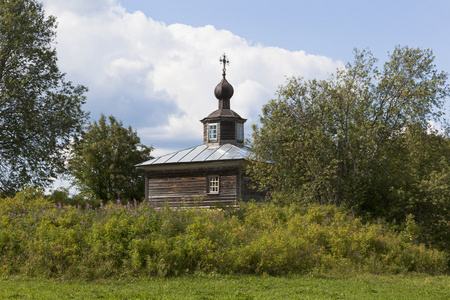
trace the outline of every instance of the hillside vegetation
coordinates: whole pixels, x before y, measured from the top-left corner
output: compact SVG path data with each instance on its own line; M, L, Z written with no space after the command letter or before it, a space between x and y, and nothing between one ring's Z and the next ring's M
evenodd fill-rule
M88 206L84 208L67 205L55 204L45 199L42 194L33 190L27 190L11 198L0 199L0 274L4 276L13 274L62 278L80 277L90 279L118 276L170 276L190 273L263 274L275 275L288 273L305 274L363 273L384 274L415 272L438 274L448 272L448 254L416 243L414 232L415 223L411 220L403 231L396 231L381 223L365 223L350 212L345 212L332 205L321 206L311 205L303 208L294 204L284 207L267 204L243 204L237 209L156 209L148 202L123 204L119 201L96 207Z

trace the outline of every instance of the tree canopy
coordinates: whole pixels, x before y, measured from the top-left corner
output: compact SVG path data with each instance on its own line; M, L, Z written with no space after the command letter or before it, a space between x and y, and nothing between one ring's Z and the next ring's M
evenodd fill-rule
M296 77L289 79L286 85L280 87L277 98L264 105L259 126L254 125L251 146L253 153L251 171L259 186L272 192L275 201L277 194L292 195L278 199L344 205L359 213L405 220L407 213L413 213L418 220L419 205L423 207L432 203L434 208L450 209L448 199L441 198L450 189L450 182L446 181L445 168L450 162L449 140L443 135L431 130L430 121L441 122L443 104L450 91L446 73L436 70L432 51L398 46L379 70L377 61L369 51L355 51L355 60L326 80L306 80ZM435 203L437 196L440 200L440 206Z
M60 71L57 65L57 55L53 44L56 34L56 21L53 16L45 17L42 4L34 0L0 0L0 194L14 194L18 189L27 184L43 186L49 183L50 178L64 172L64 164L65 158L62 152L70 142L70 138L79 134L88 115L81 109L85 99L83 95L87 89L82 86L75 86L70 82L65 81L65 74Z
M141 144L140 139L137 134L131 127L125 128L122 123L118 121L112 116L106 118L103 114L98 122L89 125L87 129L80 139L75 143L74 148L70 162L70 168L76 184L84 195L106 201L120 199L143 199L145 190L144 185L145 178L143 172L135 168L135 165L151 158L150 153L153 148Z

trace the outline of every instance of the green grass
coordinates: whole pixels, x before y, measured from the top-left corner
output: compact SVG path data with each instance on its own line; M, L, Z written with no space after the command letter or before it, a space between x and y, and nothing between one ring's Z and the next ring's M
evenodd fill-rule
M158 278L154 277L144 278L114 279L97 281L73 280L55 280L28 278L0 278L0 299L7 299L450 299L450 276L415 275L379 276L369 275L346 277L333 277L321 278L297 275L276 277L247 275L218 276L196 275L168 278Z

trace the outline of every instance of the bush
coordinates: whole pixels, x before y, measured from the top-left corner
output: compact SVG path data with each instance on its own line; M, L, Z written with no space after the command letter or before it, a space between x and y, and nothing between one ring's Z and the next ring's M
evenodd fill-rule
M155 208L148 202L122 204L118 201L97 207L88 204L84 207L51 203L39 192L28 190L13 197L0 200L0 275L16 274L62 278L81 277L93 279L115 276L174 276L187 273L200 272L266 274L307 273L341 273L364 272L380 274L412 272L443 273L448 271L448 253L443 252L416 244L413 229L397 233L382 223L365 223L360 219L331 205L300 207L296 205L280 207L270 204L242 204L236 209L187 209Z

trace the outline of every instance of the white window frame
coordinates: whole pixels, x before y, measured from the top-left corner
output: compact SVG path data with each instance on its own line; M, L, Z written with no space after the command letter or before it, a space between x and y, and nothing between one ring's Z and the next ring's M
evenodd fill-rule
M220 176L218 175L209 175L208 178L208 194L219 194L220 190Z
M238 141L243 141L244 139L244 124L240 123L237 123L237 128L236 133L237 131L237 135L236 137Z
M208 140L211 141L217 141L218 139L218 123L213 123L208 125Z

